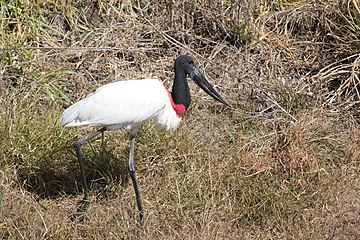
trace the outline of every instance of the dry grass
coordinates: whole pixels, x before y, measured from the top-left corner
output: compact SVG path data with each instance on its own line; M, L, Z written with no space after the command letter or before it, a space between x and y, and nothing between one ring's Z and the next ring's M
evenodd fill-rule
M359 107L359 41L360 15L359 4L354 0L315 1L206 1L94 1L39 2L23 1L1 1L0 120L0 238L5 239L313 239L356 239L360 238L359 165L360 154ZM135 159L146 218L144 227L137 222L134 194L127 173L128 137L126 131L108 132L105 139L106 151L101 148L101 140L96 140L83 147L91 190L91 203L83 221L76 221L72 217L82 196L78 164L71 144L75 139L90 132L90 128L64 129L59 126L59 117L65 108L103 84L117 80L156 76L171 87L173 59L184 53L193 56L207 76L233 108L226 108L216 103L190 82L193 99L190 109L178 130L172 133L154 127L151 123L143 126L137 139Z

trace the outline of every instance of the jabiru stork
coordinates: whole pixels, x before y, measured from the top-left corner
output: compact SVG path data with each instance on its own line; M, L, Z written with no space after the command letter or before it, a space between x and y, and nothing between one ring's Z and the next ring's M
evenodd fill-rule
M128 129L130 133L130 151L129 155L128 166L134 189L141 222L143 222L144 215L134 165L134 150L135 136L140 126L149 120L154 119L155 123L169 130L173 130L177 128L183 116L190 105L191 97L186 77L190 76L198 86L216 100L228 106L227 102L218 94L197 67L192 58L186 55L181 55L176 59L174 64L175 76L171 93L162 82L156 79L131 80L114 82L102 86L85 98L72 105L63 112L61 119L61 124L65 127L86 125L99 127L99 129L87 136L76 141L74 145L79 163L81 172L84 195L84 201L88 201L88 188L86 180L83 159L81 155L80 148L83 144L106 131L122 128Z

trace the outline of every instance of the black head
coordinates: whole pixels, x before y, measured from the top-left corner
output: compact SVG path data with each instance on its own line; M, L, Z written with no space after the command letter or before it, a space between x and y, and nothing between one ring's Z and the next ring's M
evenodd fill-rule
M230 105L215 91L215 90L212 86L206 79L205 77L200 71L196 65L191 57L186 55L181 55L176 59L175 64L175 71L178 69L182 69L185 73L185 74L190 76L200 88L201 88L208 94L216 100L228 106Z

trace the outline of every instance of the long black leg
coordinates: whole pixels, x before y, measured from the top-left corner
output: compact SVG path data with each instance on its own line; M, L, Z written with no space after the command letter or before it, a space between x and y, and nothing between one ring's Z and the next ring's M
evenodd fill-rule
M102 133L106 130L105 126L97 131L81 139L77 140L74 144L74 145L79 163L80 167L81 174L82 178L82 182L84 194L84 199L85 201L88 200L88 189L87 185L85 172L83 159L81 155L80 148L83 144L95 137L101 133L104 134Z
M140 194L137 182L136 173L135 175L134 158L134 150L135 134L131 134L130 145L130 150L128 166L130 174L132 180L135 193L136 197L137 205L139 211L140 221L142 224L144 220L144 214L141 201Z

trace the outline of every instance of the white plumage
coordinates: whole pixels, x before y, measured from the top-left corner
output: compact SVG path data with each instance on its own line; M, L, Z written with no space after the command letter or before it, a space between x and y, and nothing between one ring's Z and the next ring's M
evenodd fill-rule
M142 80L136 80L120 81L107 84L99 88L93 93L66 109L62 115L61 122L62 126L79 126L83 125L98 126L105 126L107 130L114 130L119 128L136 129L148 120L154 119L156 124L164 127L169 130L173 130L177 128L182 118L178 117L172 106L169 93L163 84L158 79L144 79Z

